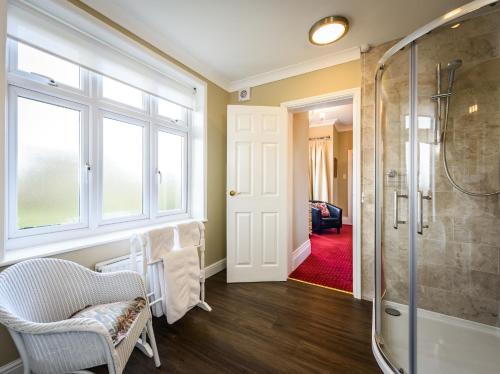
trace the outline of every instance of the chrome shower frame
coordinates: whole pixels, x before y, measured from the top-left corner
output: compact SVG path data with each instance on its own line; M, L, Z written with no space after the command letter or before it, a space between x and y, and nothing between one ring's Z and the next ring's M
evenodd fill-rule
M417 374L416 348L417 344L416 333L416 317L417 313L416 296L416 263L415 259L416 239L419 229L417 214L419 197L417 187L417 147L411 143L415 139L417 130L416 101L416 41L435 29L452 22L487 5L494 4L498 0L475 0L456 9L436 19L404 38L387 51L379 61L375 74L375 253L374 268L375 290L372 338L372 350L377 361L384 373L399 374L401 370L391 360L382 349L383 341L381 334L382 299L382 227L383 187L384 176L382 161L383 142L381 127L380 86L385 66L390 58L406 47L411 47L410 56L410 150L409 187L408 197L409 209L409 295L408 358L409 365L408 374ZM434 131L434 142L438 144L446 139L444 124L439 115ZM442 110L441 98L449 98L450 92L441 93L441 82L439 78L436 97L440 114ZM441 77L441 66L436 66L436 76Z

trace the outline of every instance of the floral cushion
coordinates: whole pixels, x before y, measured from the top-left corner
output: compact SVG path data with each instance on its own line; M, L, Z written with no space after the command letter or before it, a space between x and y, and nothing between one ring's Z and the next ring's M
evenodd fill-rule
M313 203L312 205L316 208L320 210L321 214L321 216L326 218L331 216L326 203Z
M97 320L105 326L110 334L115 348L125 337L129 329L138 315L145 306L146 302L144 298L139 297L131 301L119 302L89 306L73 314L70 318L89 318Z

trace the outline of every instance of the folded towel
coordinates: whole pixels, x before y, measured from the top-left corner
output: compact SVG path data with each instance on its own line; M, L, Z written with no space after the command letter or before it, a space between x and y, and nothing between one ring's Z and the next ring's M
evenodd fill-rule
M196 246L200 245L201 237L201 229L203 224L199 222L191 222L177 225L178 239L180 248L183 248L192 246Z
M200 267L197 248L193 246L185 248L171 251L163 255L165 286L165 296L163 300L163 306L169 324L172 324L185 315L185 313L200 302Z
M157 229L149 232L149 246L147 246L147 251L146 255L148 262L156 261L161 259L163 255L164 255L171 251L174 246L174 227L167 227L165 228Z

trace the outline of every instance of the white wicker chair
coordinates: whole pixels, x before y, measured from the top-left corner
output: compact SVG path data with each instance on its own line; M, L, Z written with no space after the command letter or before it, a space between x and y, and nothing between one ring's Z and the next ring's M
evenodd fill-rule
M149 305L144 307L131 326L125 339L115 348L107 329L97 320L86 318L66 319L75 312L89 305L93 305L132 300L138 297L147 299L145 289L140 274L130 271L125 271L103 274L94 272L75 263L58 259L35 259L16 264L0 273L0 322L7 327L17 347L23 363L25 373L51 374L73 372L100 365L107 364L109 373L121 374L141 334L145 330L149 336L156 367L160 365L153 329Z

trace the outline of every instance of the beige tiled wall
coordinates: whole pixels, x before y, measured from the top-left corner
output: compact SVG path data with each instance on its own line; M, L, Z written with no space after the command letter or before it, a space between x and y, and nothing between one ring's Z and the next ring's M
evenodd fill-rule
M471 197L453 188L445 176L442 158L443 146L429 145L433 157L428 166L432 176L430 191L423 190L432 194L432 200L424 202L424 219L430 225L417 240L418 307L433 311L491 325L500 326L500 197ZM448 61L458 58L463 59L463 66L458 70L450 108L447 149L451 173L460 185L474 191L490 191L500 188L500 11L466 21L457 29L448 28L434 32L418 42L418 115L435 118L435 107L429 96L436 91L435 66L440 61L444 68ZM382 111L384 138L384 173L394 168L401 177L393 180L384 179L384 226L383 231L384 275L388 299L406 304L408 291L407 224L397 230L392 229L392 193L396 185L403 192L407 188L404 176L406 165L405 141L409 138L403 119L408 113L408 51L402 51L387 63L382 85L383 103ZM373 266L373 251L366 251L367 246L373 246L373 143L374 106L373 78L377 60L392 43L376 47L362 58L363 114L363 189L365 193L365 203L363 207L363 266ZM419 142L430 144L433 140L432 129L418 129ZM368 290L374 279L364 270L363 289ZM447 73L443 72L443 87L447 87ZM404 199L400 213L405 218ZM468 112L476 104L478 111Z

